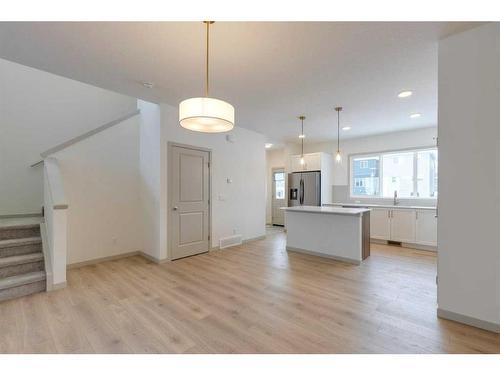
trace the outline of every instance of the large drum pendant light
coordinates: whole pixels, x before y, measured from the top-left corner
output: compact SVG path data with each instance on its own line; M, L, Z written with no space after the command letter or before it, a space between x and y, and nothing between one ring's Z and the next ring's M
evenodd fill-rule
M180 125L184 128L194 131L209 133L229 132L234 126L234 107L225 101L209 97L209 27L215 21L203 21L206 25L206 78L205 97L199 97L187 99L183 101L179 104L179 119Z

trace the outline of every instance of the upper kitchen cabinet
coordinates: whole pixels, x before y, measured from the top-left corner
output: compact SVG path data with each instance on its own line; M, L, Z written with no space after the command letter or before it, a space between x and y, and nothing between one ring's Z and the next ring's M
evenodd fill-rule
M289 172L314 171L323 171L323 169L331 169L331 165L333 161L332 157L330 154L319 152L321 153L314 153L304 154L304 164L300 164L301 155L291 155L289 161Z

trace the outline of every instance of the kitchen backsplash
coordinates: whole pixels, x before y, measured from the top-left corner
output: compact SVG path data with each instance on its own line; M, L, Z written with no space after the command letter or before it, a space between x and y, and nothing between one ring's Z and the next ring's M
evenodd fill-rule
M390 198L350 198L349 193L349 185L333 185L333 203L345 203L386 204L392 204L394 199ZM438 202L434 199L410 199L398 198L399 204L401 205L435 207Z

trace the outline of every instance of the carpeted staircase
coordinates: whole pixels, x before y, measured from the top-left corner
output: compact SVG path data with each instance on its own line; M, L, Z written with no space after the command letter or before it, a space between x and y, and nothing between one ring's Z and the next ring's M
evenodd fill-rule
M42 251L42 243L39 224L28 224L30 225L0 226L0 301L19 297L47 290L46 289L46 278L44 258Z

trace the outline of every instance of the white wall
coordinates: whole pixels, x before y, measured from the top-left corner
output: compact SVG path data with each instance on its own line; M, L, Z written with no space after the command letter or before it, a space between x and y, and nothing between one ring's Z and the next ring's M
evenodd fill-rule
M115 126L88 138L68 148L53 155L59 161L67 200L69 205L68 214L68 264L75 263L142 250L143 245L139 177L139 117L135 116Z
M441 40L439 47L439 131L440 149L439 186L440 190L438 228L438 278L438 299L439 309L463 316L492 323L500 331L500 243L498 233L500 221L500 46L500 24L493 23Z
M232 235L234 233L241 234L244 239L251 239L265 235L265 189L266 169L265 150L264 146L265 140L264 136L258 133L238 127L229 133L234 137L234 143L228 142L225 134L209 134L197 133L181 128L178 122L178 112L176 108L166 104L161 104L161 139L160 150L154 151L160 154L160 226L160 248L156 248L149 253L157 259L167 259L167 215L167 142L172 142L208 148L212 149L212 190L211 194L212 210L212 247L218 246L220 238ZM230 185L225 181L229 177L233 181ZM149 147L157 147L156 143L152 142Z
M40 153L58 144L136 110L136 99L4 60L0 59L0 211L0 215L40 212L43 200L42 175L43 167L29 168L32 164L40 159Z
M342 140L340 146L341 147L342 159L341 163L334 163L333 170L333 186L334 202L339 202L350 201L348 188L349 160L349 155L354 154L423 147L432 146L436 146L437 128L425 128L416 130L388 133L373 136ZM335 155L337 145L336 142L306 143L304 146L304 153L321 152L326 152ZM285 148L285 157L296 154L300 154L300 144L287 144ZM418 200L406 199L400 201L403 203L408 203L420 205L435 205L435 200ZM385 199L372 199L372 202L381 202Z
M161 236L160 223L161 215L160 211L161 203L161 188L160 184L161 168L160 162L161 158L160 154L161 136L161 126L160 105L138 100L138 106L141 111L140 118L140 154L139 158L140 180L140 197L142 212L143 236L143 252L159 260L161 251Z
M274 168L279 168L281 167L286 168L285 155L285 151L284 147L279 149L271 149L266 151L266 223L271 225L272 221L272 199L273 177L272 173Z

